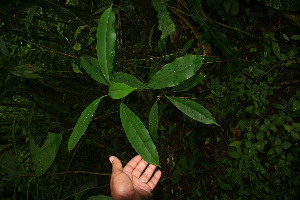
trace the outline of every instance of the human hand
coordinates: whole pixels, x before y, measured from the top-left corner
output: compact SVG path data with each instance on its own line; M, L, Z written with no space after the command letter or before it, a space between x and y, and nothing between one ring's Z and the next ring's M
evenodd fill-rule
M153 190L156 186L162 174L160 170L159 170L154 173L156 166L148 163L142 159L141 155L137 155L128 162L124 168L122 168L122 164L118 158L112 155L109 159L112 164L112 174L110 182L110 187L113 200L140 200L149 199L152 195Z

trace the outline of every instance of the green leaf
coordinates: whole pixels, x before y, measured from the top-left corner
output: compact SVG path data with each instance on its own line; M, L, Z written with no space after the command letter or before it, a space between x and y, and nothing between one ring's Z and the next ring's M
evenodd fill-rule
M189 40L188 43L187 41L180 52L181 55L187 54L186 53L190 48L192 45L194 41L194 39L191 39L193 40Z
M175 25L171 18L170 18L168 9L167 8L167 2L170 0L152 0L152 4L154 8L157 12L159 26L158 27L159 30L162 31L161 40L163 40L168 36L175 32Z
M300 40L300 35L292 35L290 38L294 40Z
M109 96L113 99L120 99L126 96L136 89L137 88L133 88L123 83L114 83L114 82L110 85L109 90Z
M280 47L278 42L272 41L272 48L274 53L278 58L279 59L283 61L287 60L289 58L285 55L280 53Z
M237 152L234 151L232 152L227 153L233 158L238 159L236 158L240 158L240 154Z
M176 92L187 91L192 88L199 84L204 80L205 76L206 75L199 74L195 74L195 75L179 84L175 86L171 89Z
M112 200L112 197L107 196L103 195L100 195L96 196L92 196L87 199L88 200Z
M68 150L71 151L75 146L86 130L97 108L100 102L104 96L101 97L95 100L88 106L86 108L82 113L79 118L77 122L69 139L68 144Z
M168 87L172 87L177 85L188 79L194 75L200 68L201 67L203 58L197 55L187 55L176 59L171 63L165 65L162 69L155 73L151 79L148 84L148 87L155 89L159 89Z
M14 68L14 69L11 73L17 76L23 77L26 78L32 79L43 78L36 73L42 70L43 70L41 66L30 64L23 64L25 65L20 65Z
M127 137L132 146L138 154L142 156L145 161L154 165L159 166L159 160L157 151L155 146L150 136L148 131L140 120L127 106L122 103L120 106L120 116L123 128L124 128Z
M238 0L225 0L224 3L223 2L226 12L227 12L231 11L232 15L237 15L239 10L239 4Z
M300 100L297 100L293 102L293 112L300 110Z
M34 139L30 138L30 147L31 157L33 162L35 166L35 171L36 175L40 175L39 176L43 174L49 169L53 162L55 158L59 148L62 139L62 135L60 134L56 134L49 132L47 138L42 147L39 147L35 144Z
M37 8L37 6L35 6L31 8L30 7L27 18L26 17L25 28L28 32L30 24L26 22L32 22L34 16Z
M81 44L80 43L76 43L73 47L74 50L79 51L81 50Z
M228 145L228 146L235 147L240 147L241 141L235 141L233 142Z
M103 13L100 19L98 27L96 36L97 40L97 45L96 45L98 60L102 74L109 84L110 82L110 77L113 67L113 62L115 54L115 46L116 34L114 29L115 17L115 16L112 10L112 6Z
M282 142L281 146L283 149L287 149L291 147L292 145L292 144L286 141L285 141L283 142Z
M158 105L157 101L156 101L151 108L149 115L149 129L150 135L151 135L153 140L156 141L157 139L158 122Z
M105 78L104 77L102 73L98 62L96 58L91 57L87 56L83 56L82 58L81 56L81 67L85 69L88 74L91 75L92 78L99 83L101 83L107 85L109 84Z
M217 124L214 117L213 118L212 114L201 105L196 103L196 102L186 99L179 98L175 97L167 97L177 108L185 114L197 121L207 124Z
M73 70L75 73L79 73L82 74L82 73L79 68L78 65L77 65L73 63L71 64L73 69Z
M219 49L220 49L222 54L228 59L232 59L240 57L240 52L232 44L228 39L225 34L218 29L218 28L206 14L202 6L202 0L188 0L189 7L191 8L191 15L193 18L193 20L199 24L203 32L204 37L210 41Z
M8 56L9 54L8 50L6 46L5 42L1 36L0 37L0 48L5 56Z
M143 89L147 87L144 83L135 77L129 74L121 72L117 72L113 74L112 75L112 81L115 82L119 83L123 83L134 88Z

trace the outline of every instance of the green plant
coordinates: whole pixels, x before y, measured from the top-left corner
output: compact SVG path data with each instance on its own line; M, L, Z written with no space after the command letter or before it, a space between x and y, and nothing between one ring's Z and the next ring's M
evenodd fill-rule
M114 29L114 16L111 6L102 14L99 24L97 34L97 51L98 59L82 57L81 62L82 67L90 74L92 78L98 82L109 86L109 91L108 95L113 99L120 99L127 96L134 91L160 89L177 86L192 77L198 71L201 66L202 58L196 55L186 55L176 59L171 63L167 64L160 70L155 73L147 84L144 83L130 74L119 72L113 73L113 61L115 53L115 43L116 35ZM128 139L135 150L148 162L159 166L158 154L155 146L150 136L148 131L139 118L122 102L120 105L120 118ZM200 122L207 124L216 124L215 120L211 114L202 106L190 100L176 97L170 97L166 96L178 109L190 117ZM68 142L68 149L72 150L87 128L100 102L106 95L97 99L88 106L83 112L75 126ZM157 102L154 102L149 118L150 132L155 141L158 125L158 107Z
M229 144L230 150L229 155L233 160L224 160L224 163L229 166L227 173L224 179L219 178L220 187L225 190L237 190L237 193L232 196L234 198L238 196L243 197L265 199L275 199L279 192L286 191L279 195L287 199L294 196L297 192L294 188L298 188L300 175L292 171L294 165L298 160L297 155L300 151L292 148L293 145L297 145L299 138L292 136L293 129L288 129L297 124L295 121L299 117L299 113L292 112L292 106L287 107L277 104L275 107L279 108L277 113L269 117L265 118L262 122L258 120L240 120L239 125L244 137L239 141L234 141ZM289 127L290 122L293 125ZM292 99L293 103L296 101Z

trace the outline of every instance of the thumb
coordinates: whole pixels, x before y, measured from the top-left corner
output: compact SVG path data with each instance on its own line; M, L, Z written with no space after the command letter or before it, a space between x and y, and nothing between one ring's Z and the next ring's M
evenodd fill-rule
M112 155L109 159L112 164L112 174L117 174L121 173L123 169L122 166L121 162L117 157L113 156Z

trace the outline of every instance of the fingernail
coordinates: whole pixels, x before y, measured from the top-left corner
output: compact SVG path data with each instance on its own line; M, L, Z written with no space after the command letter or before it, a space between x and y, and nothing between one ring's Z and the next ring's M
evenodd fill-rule
M109 159L111 163L113 162L114 158L112 155Z

